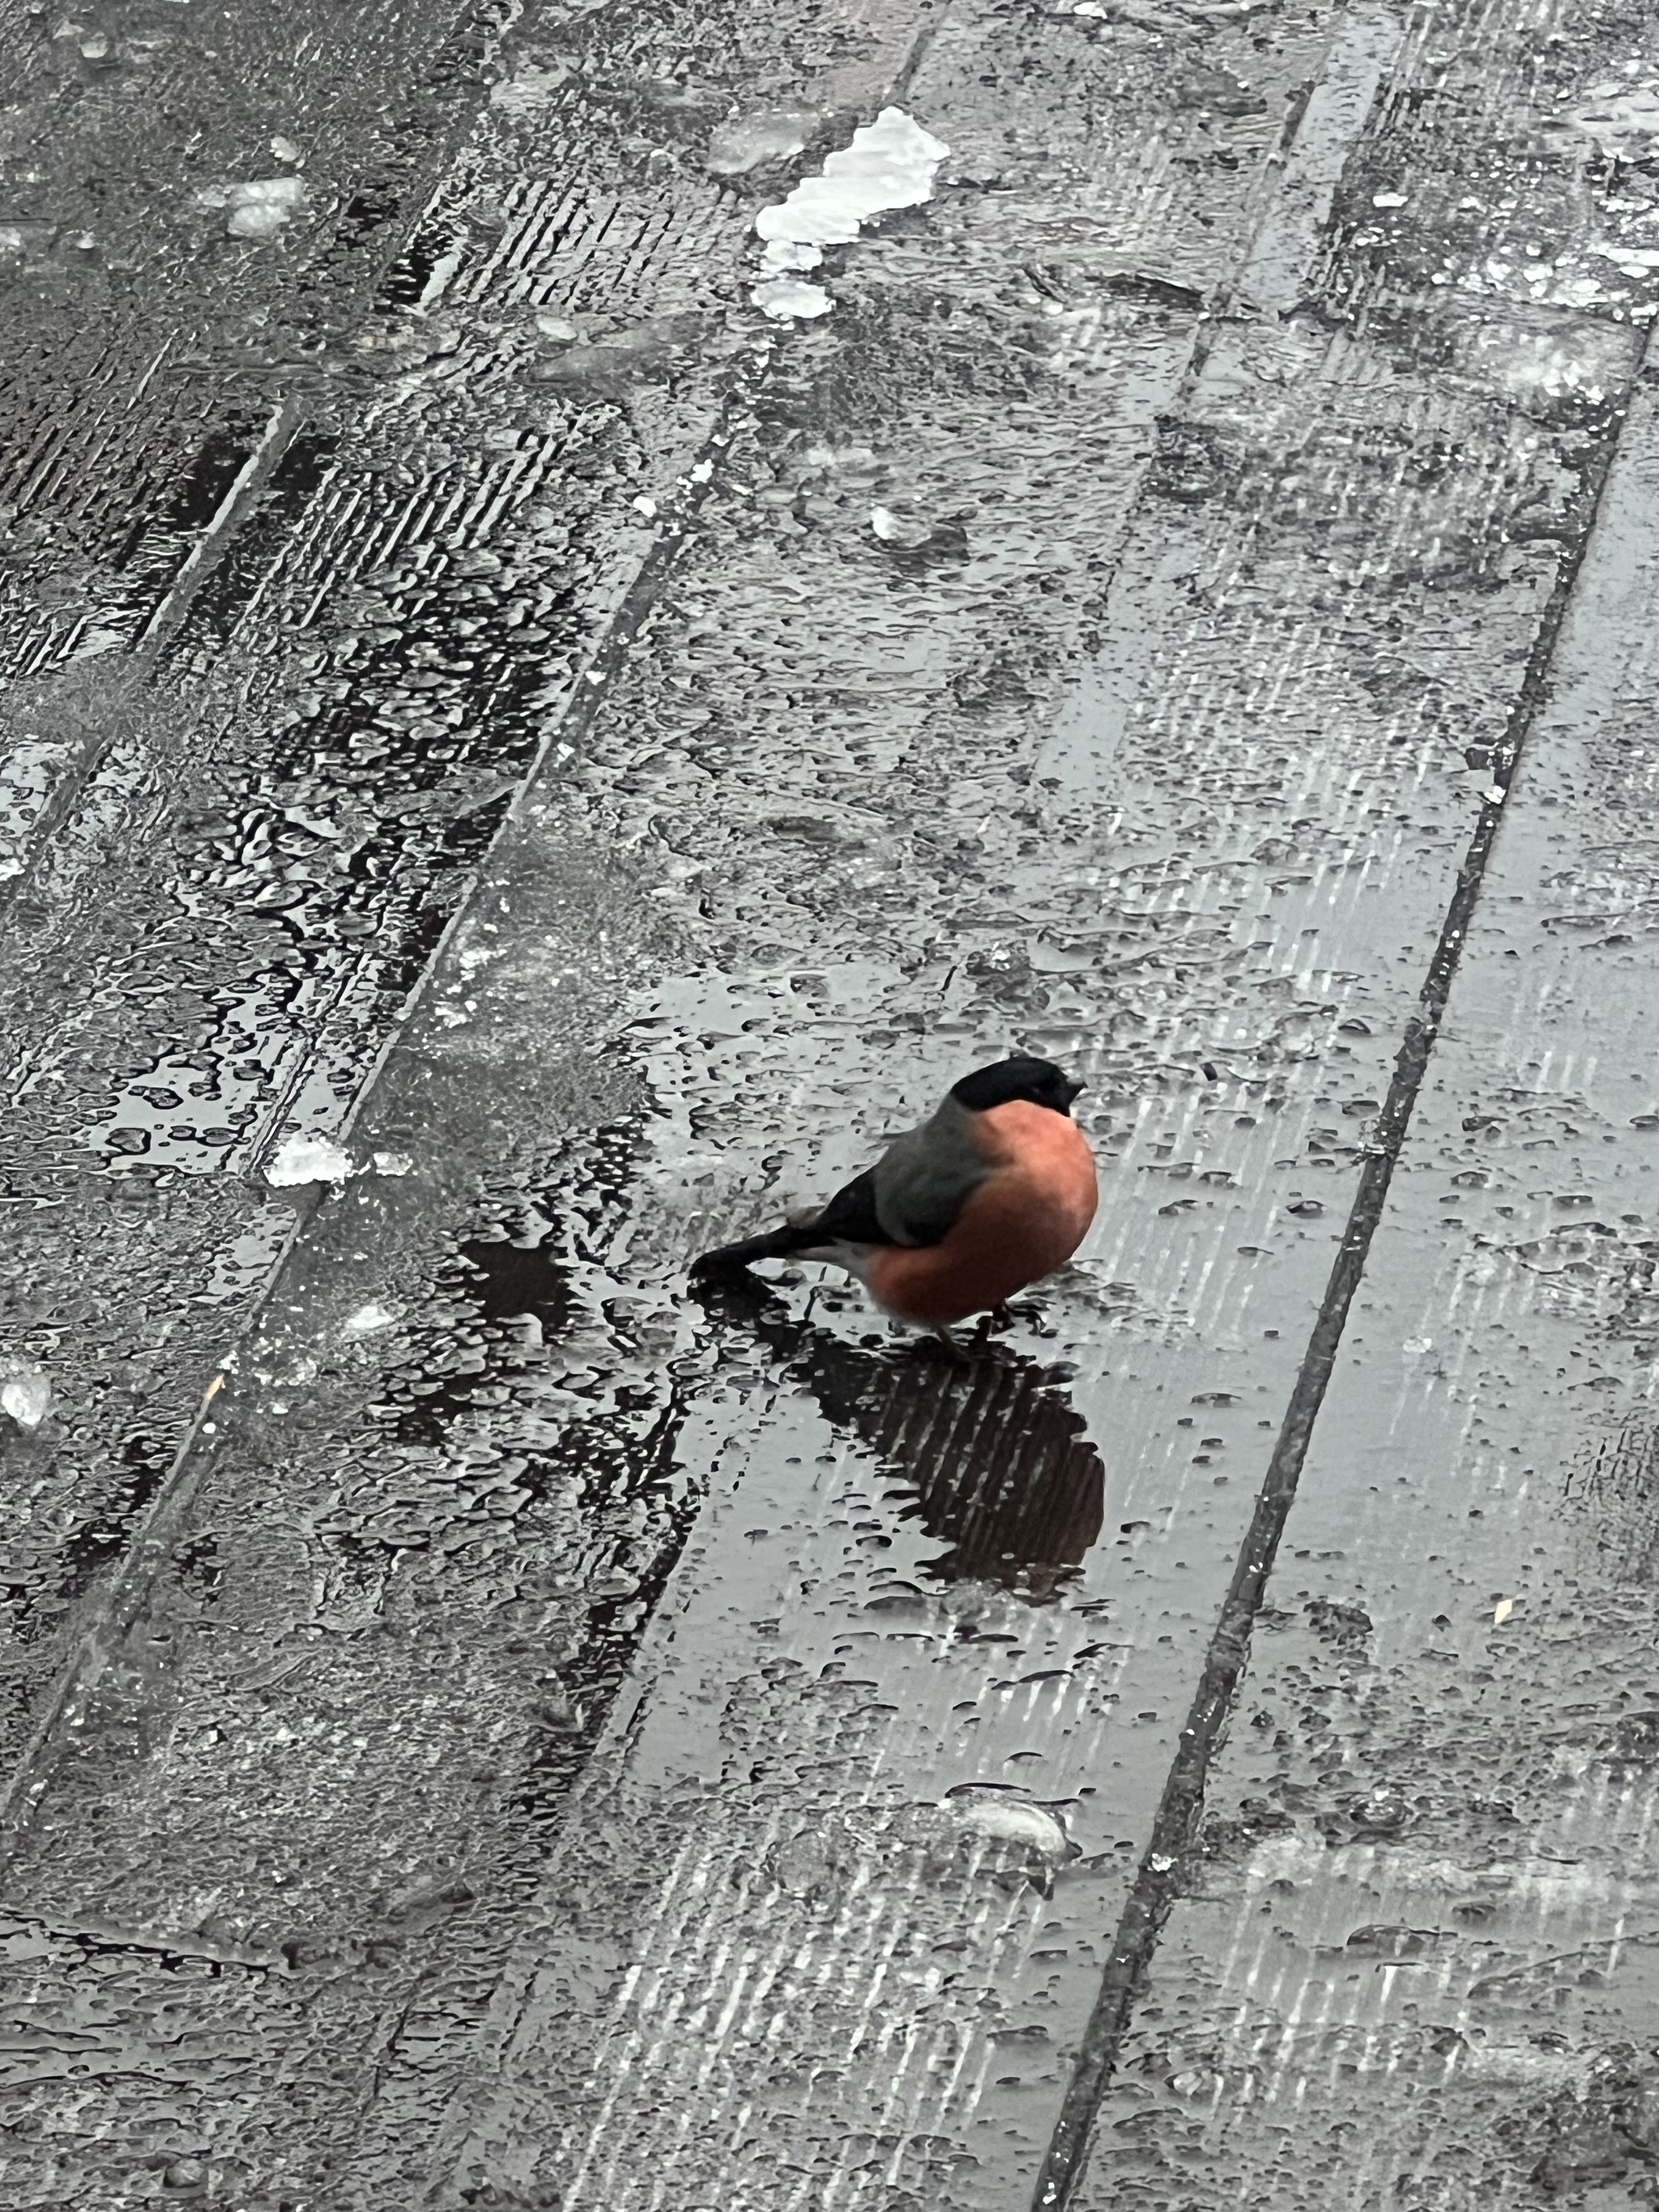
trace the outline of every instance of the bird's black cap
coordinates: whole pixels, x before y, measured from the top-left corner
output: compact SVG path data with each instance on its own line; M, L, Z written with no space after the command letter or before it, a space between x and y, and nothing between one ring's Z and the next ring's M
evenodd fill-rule
M1030 1055L1016 1054L972 1073L952 1086L950 1095L969 1111L984 1111L1016 1101L1030 1102L1068 1115L1072 1103L1085 1086L1067 1078L1060 1068L1048 1060Z

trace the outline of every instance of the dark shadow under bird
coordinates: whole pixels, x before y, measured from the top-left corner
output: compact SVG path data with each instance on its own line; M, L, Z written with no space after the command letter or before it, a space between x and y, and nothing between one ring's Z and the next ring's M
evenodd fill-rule
M1068 1369L1044 1367L1007 1345L988 1343L969 1359L954 1358L927 1336L873 1350L808 1325L755 1276L738 1269L703 1278L697 1295L709 1315L767 1345L839 1432L853 1436L875 1452L899 1488L888 1495L901 1520L915 1519L946 1550L920 1565L928 1581L983 1580L1001 1583L1029 1602L1047 1602L1075 1577L1105 1522L1106 1470L1067 1395Z

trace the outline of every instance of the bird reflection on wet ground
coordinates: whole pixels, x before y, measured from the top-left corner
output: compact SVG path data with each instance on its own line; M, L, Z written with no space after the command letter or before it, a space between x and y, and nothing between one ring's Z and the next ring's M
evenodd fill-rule
M952 1347L929 1335L877 1347L851 1343L804 1320L757 1279L749 1276L698 1285L695 1294L708 1311L734 1329L746 1329L772 1348L836 1428L858 1437L889 1466L899 1486L889 1496L948 1549L921 1569L936 1580L993 1579L1034 1601L1048 1601L1078 1571L1104 1522L1105 1469L1063 1391L1069 1370L1046 1367L994 1339Z

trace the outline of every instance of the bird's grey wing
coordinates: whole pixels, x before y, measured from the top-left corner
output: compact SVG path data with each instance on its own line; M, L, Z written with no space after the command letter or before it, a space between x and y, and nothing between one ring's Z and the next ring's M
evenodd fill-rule
M937 1243L948 1233L967 1198L990 1170L973 1133L973 1115L949 1097L928 1121L896 1139L872 1171L876 1215L882 1227L896 1243L911 1247Z

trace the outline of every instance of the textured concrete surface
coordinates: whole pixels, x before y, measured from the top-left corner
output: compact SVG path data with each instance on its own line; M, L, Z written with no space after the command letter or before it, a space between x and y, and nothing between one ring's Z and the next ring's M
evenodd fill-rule
M1659 23L1551 6L881 5L205 12L136 2L69 18L0 9L0 456L7 536L0 736L5 1844L0 2199L20 2207L516 2205L611 2212L1088 2206L1638 2204L1658 2169L1646 1811L1654 1753L1650 781L1656 438L1644 350L1659 284ZM902 1339L815 1270L696 1301L689 1255L842 1176L966 1068L1018 1042L1084 1076L1105 1203L1079 1260L965 1363ZM949 148L931 197L829 252L821 319L761 313L754 218L890 101Z

